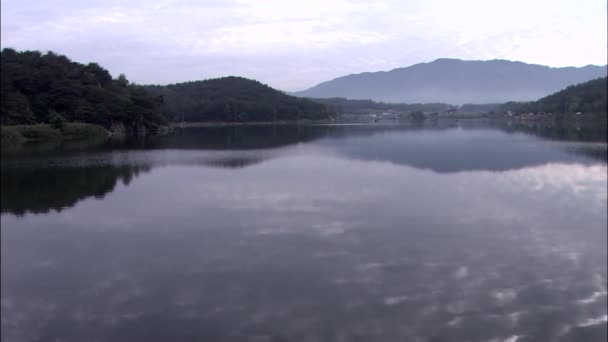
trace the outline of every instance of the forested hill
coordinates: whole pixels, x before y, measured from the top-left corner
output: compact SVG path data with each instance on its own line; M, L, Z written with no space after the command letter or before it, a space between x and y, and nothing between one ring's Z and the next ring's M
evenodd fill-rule
M243 121L264 121L310 119L314 120L325 119L333 114L325 106L308 100L287 95L257 81L232 76L221 78L166 85L149 85L144 87L152 94L164 97L164 107L173 121L222 121L226 122Z
M577 113L575 112L590 113L608 113L608 77L602 77L586 82L570 86L562 90L533 102L507 102L500 107L504 110L509 110L517 113L526 112Z
M21 52L6 48L1 51L1 95L0 120L3 125L45 123L49 121L50 117L60 115L68 121L74 121L98 124L108 127L114 124L124 124L127 129L138 130L144 127L149 129L165 124L167 120L161 106L162 98L148 94L143 87L130 84L123 74L114 80L109 72L95 63L85 65L72 61L66 57L52 52L25 51Z

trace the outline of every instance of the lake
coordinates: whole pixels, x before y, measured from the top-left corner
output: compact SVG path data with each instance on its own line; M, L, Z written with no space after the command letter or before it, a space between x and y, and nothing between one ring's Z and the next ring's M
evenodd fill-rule
M607 149L605 133L577 128L517 128L478 122L457 122L435 127L413 127L398 125L254 126L187 128L163 138L74 148L32 149L3 154L1 182L1 327L2 341L552 341L605 341L607 332Z

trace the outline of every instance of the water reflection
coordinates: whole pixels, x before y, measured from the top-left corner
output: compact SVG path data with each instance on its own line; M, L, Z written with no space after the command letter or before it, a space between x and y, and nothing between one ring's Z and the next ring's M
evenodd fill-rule
M606 142L608 134L608 124L605 118L600 120L583 121L579 121L567 123L544 122L526 121L493 123L494 126L508 132L521 132L552 140L567 141L604 142Z
M486 126L462 128L420 129L393 125L379 126L256 126L201 128L185 129L168 138L150 141L134 150L132 141L121 145L112 144L112 149L99 149L77 154L54 151L45 154L29 153L4 156L2 171L2 211L21 215L27 212L44 213L51 209L60 210L88 197L102 197L113 190L118 179L127 185L132 177L156 167L171 165L196 165L205 167L236 168L250 167L277 158L302 155L327 155L367 161L387 162L440 172L484 171L504 171L553 163L573 163L587 165L608 160L606 144L596 142L546 141L527 134L490 129Z
M112 166L107 164L100 166L66 167L3 168L0 179L1 193L1 213L5 212L22 215L28 212L35 213L46 213L52 210L60 211L73 206L78 202L89 197L101 199L115 188L117 182L121 181L124 185L128 185L134 177L148 170L148 166L128 165Z
M220 150L234 150L265 149L282 147L299 143L310 142L330 133L334 129L330 126L260 125L253 125L249 126L207 127L181 129L177 129L174 135L167 139L160 139L154 146L158 148L191 149Z
M162 147L162 141L152 149L99 151L89 154L3 160L1 252L2 272L2 340L80 341L94 336L100 340L125 341L207 340L220 341L374 341L407 340L442 341L601 341L606 337L606 246L607 166L604 159L581 152L581 147L605 151L605 144L547 141L530 135L483 128L427 130L353 127L324 129L326 133L300 144L278 144L272 148L208 149ZM117 175L112 190L99 200L82 200L68 209L18 217L4 207L4 198L18 199L17 188L5 194L4 184L21 175L30 180L39 172L52 174L79 169L120 169L126 166L146 172L124 186ZM48 198L61 191L59 184L47 193ZM31 189L20 208L37 193ZM69 187L70 176L56 183ZM89 187L90 196L100 192Z
M332 140L325 143L328 147L344 155L365 160L387 161L419 168L430 169L437 172L451 172L481 170L503 171L555 162L594 163L593 159L578 153L590 150L598 152L588 156L605 158L607 145L599 143L550 143L521 133L509 134L494 130L477 129L475 130L452 129L439 132L422 130L405 133L399 132L391 132L362 138L352 137L336 141Z

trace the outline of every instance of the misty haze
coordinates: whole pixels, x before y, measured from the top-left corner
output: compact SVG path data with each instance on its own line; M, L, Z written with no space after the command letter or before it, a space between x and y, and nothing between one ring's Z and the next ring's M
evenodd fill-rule
M377 101L400 103L415 103L440 102L460 105L468 103L476 104L499 103L510 101L532 101L551 94L571 85L606 76L607 66L596 66L553 68L503 60L481 61L467 61L456 59L438 59L433 62L418 64L385 72L377 72L349 75L325 82L295 94L301 96L321 98L341 97L355 99L371 99Z
M109 0L104 2L8 0L1 2L0 153L0 339L7 342L154 341L274 342L419 341L521 342L538 341L606 341L608 337L608 126L607 5L605 1L395 1L166 0L146 2Z

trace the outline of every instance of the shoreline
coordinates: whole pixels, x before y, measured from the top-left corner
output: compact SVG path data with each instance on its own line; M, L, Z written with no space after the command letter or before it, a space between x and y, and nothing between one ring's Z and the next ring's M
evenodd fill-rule
M299 122L295 121L262 121L240 122L223 122L219 121L205 122L194 122L172 123L168 124L170 128L178 128L201 127L210 127L233 126L254 126L261 125L259 126L278 125L305 125L326 124L330 124L333 122L325 121L313 121L303 120Z
M300 125L304 126L325 125L375 125L398 124L414 124L418 122L406 119L385 119L371 120L366 117L357 118L352 117L348 119L326 120L314 121L310 120L294 121L278 121L274 122L270 121L232 122L213 121L197 122L186 122L178 123L174 122L167 124L170 130L182 128L207 127L225 127L248 126L273 126ZM531 118L498 116L476 115L458 115L460 116L427 118L420 122L433 122L438 121L447 122L470 121L507 122L522 124L557 124L564 123L569 124L594 122L600 120L606 120L606 117L580 117L564 118L560 120L553 118L541 118L543 117Z

